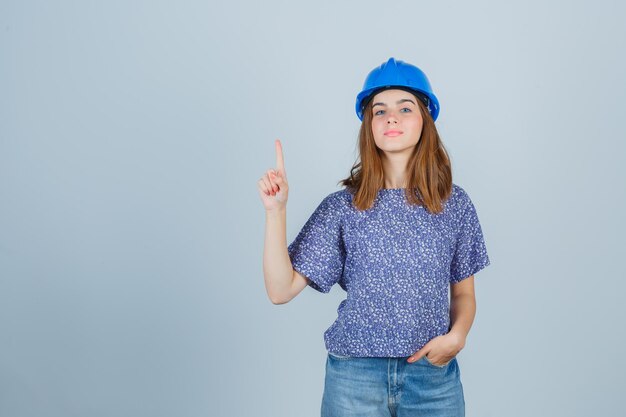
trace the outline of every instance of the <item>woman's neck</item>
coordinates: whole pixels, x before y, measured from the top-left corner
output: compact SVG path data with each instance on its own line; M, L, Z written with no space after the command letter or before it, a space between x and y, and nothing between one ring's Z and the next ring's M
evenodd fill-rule
M384 176L384 188L406 188L406 169L407 163L406 156L402 155L385 155L382 161Z

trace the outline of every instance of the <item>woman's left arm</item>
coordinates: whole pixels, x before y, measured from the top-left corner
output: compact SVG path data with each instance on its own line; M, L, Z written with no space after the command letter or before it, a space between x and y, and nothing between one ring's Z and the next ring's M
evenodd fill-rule
M473 275L451 285L450 316L451 327L448 334L457 338L461 349L465 346L465 342L475 316L476 308L476 304L474 288L474 277Z

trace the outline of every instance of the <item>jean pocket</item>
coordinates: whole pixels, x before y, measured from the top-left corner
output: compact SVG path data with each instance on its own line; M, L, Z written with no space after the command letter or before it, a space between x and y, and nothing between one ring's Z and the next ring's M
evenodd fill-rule
M353 357L340 355L334 353L328 352L328 354L331 358L339 360L345 360L350 359Z
M441 365L433 364L435 363L431 362L429 358L425 355L423 357L427 363L435 367L439 368L443 368L447 366L451 363L454 358L454 357L447 362Z

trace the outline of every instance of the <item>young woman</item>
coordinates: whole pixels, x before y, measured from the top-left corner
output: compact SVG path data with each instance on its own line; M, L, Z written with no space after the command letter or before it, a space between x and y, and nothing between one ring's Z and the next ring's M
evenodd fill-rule
M391 58L367 75L363 90L357 95L356 112L362 123L359 136L359 160L351 169L350 176L339 182L345 187L324 197L290 246L286 245L286 209L288 186L280 141L276 141L277 169L269 169L257 184L266 212L266 229L264 255L264 275L267 294L274 304L289 302L307 286L327 294L335 283L347 292L347 298L339 304L337 320L324 332L327 354L325 383L321 409L323 417L340 416L464 416L465 403L456 354L464 347L475 313L474 274L490 264L476 210L468 194L452 181L450 161L434 125L440 108L426 75L413 65Z

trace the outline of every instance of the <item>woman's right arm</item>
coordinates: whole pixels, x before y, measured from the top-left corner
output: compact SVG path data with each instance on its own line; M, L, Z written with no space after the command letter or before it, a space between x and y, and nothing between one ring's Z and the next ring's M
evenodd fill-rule
M258 182L259 193L266 211L266 224L263 260L263 270L266 289L269 299L275 304L284 304L291 300L305 288L309 283L308 279L293 269L288 252L286 240L286 208L289 188L284 163L281 142L277 139L275 143L276 150L277 170L269 169Z
M266 290L271 301L275 304L283 304L288 302L301 292L308 284L308 279L293 269L288 253L286 241L286 209L273 210L266 211L266 220L265 241L263 261L263 266Z

